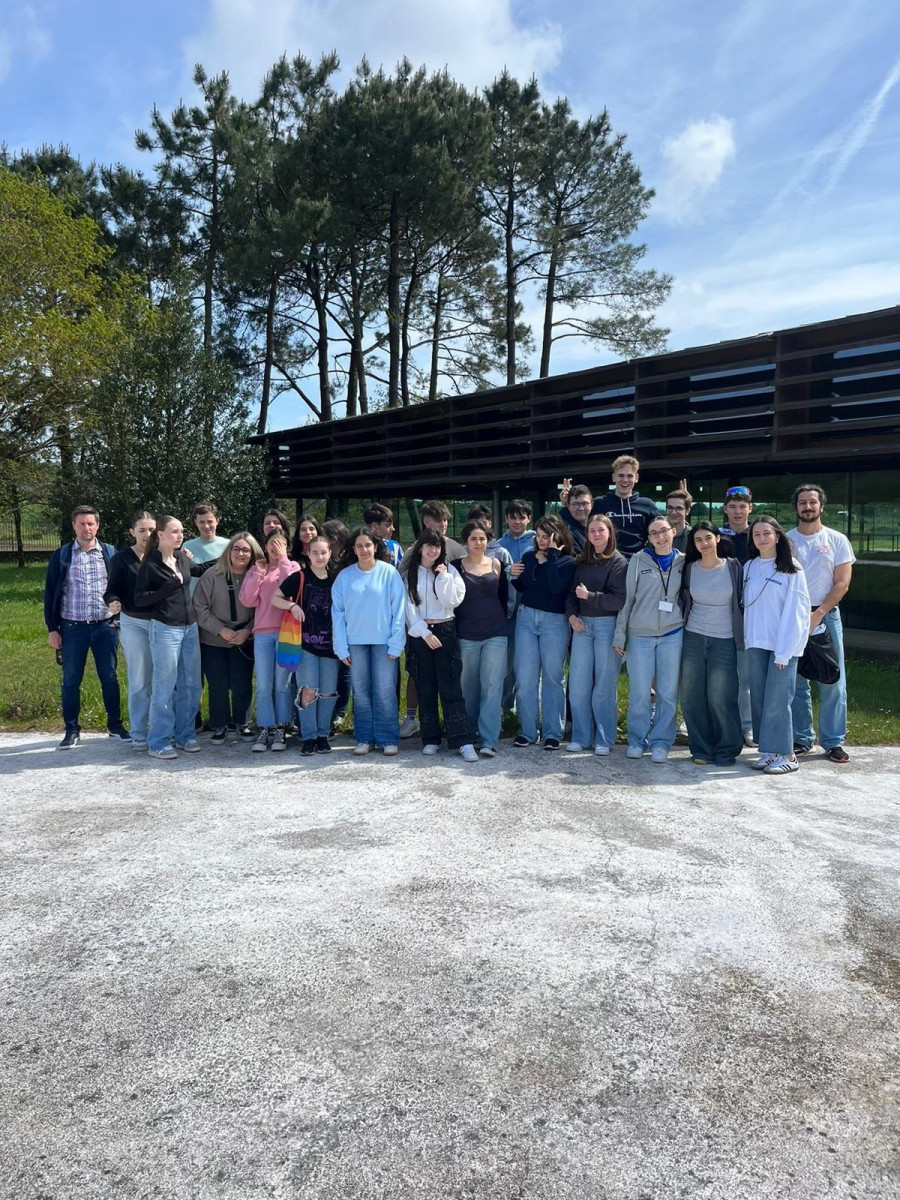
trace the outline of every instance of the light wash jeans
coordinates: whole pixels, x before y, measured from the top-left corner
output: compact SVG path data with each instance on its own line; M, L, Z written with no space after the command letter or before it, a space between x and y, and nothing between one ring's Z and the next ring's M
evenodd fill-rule
M771 753L788 756L792 754L794 738L791 708L796 685L798 658L794 656L782 670L776 666L773 651L750 647L746 652L750 679L754 737L762 754Z
M517 615L515 655L515 668L517 692L516 701L520 732L532 742L539 740L539 710L542 717L542 738L562 739L565 723L565 693L563 679L570 630L565 614L546 612L521 605Z
M497 636L481 640L459 639L458 645L462 662L461 683L469 726L473 733L477 732L482 745L497 749L501 730L501 707L507 661L507 637Z
M254 635L254 653L256 696L256 713L257 723L260 728L270 728L291 723L293 700L291 686L292 675L289 671L277 666L275 657L278 634L274 632L265 632Z
M839 681L829 685L817 683L819 695L819 742L824 750L844 745L847 738L847 695L843 641L842 622L839 610L835 608L825 616L824 624L831 635L841 672ZM814 741L812 700L810 681L798 674L792 709L793 734L795 743L811 748Z
M150 644L150 631L151 621L132 617L122 612L119 617L120 629L120 642L126 662L127 674L129 721L131 735L134 743L146 743L148 736L152 678L153 674Z
M169 747L173 740L182 745L195 739L195 719L202 692L199 633L196 623L186 626L170 626L156 620L151 620L149 638L152 666L152 690L150 707L148 744L150 749L156 751Z
M583 633L573 632L568 682L570 707L572 715L572 741L586 747L593 746L611 747L615 744L617 729L617 690L621 660L612 648L616 617L581 617L585 627Z
M745 650L738 650L737 654L738 690L738 706L742 730L746 732L752 732L752 711L750 697L749 674Z
M296 672L296 680L299 696L301 687L316 688L320 696L304 710L297 705L300 731L303 741L330 736L332 717L337 700L337 682L339 661L335 658L323 657L304 651Z
M389 658L387 644L362 645L350 644L350 649L354 721L354 734L356 741L381 746L399 744L399 722L397 692L398 660Z
M628 635L626 646L626 662L629 681L629 706L627 722L628 746L664 747L668 751L674 743L676 728L676 709L683 637L681 629L662 637ZM651 690L655 679L655 711L651 727Z

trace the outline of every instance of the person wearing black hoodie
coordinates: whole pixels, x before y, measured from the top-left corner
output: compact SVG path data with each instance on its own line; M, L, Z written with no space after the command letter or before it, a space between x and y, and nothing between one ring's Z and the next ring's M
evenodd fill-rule
M601 514L608 515L616 529L617 548L628 559L646 545L649 525L660 513L653 501L636 493L634 489L639 479L639 463L633 456L623 455L615 459L612 465L612 478L616 490L595 499L590 515Z

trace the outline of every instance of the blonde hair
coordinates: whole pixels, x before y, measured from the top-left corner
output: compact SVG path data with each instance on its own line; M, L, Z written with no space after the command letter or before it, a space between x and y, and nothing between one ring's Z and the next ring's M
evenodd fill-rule
M612 463L611 471L613 474L623 466L630 466L634 468L635 472L638 472L640 464L635 457L627 455L620 455Z
M232 572L231 559L231 552L236 542L240 540L246 541L250 547L251 553L248 563L248 568L260 558L265 557L263 550L253 535L247 531L240 531L232 536L212 569L217 574L224 575Z

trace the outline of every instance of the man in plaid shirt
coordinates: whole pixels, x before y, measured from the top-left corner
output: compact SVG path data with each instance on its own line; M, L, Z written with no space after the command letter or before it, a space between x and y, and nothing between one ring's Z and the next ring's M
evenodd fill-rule
M88 652L92 652L101 687L110 736L130 743L130 735L122 724L119 686L116 671L118 632L113 621L122 607L117 600L107 607L102 598L106 589L109 563L115 548L98 540L99 515L93 507L82 504L71 513L75 539L56 550L48 563L44 596L44 612L50 647L62 653L62 709L66 733L58 749L73 749L79 742L80 693Z

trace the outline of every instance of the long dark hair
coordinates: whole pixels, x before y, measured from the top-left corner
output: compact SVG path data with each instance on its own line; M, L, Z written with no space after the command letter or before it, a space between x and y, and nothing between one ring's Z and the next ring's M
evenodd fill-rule
M773 527L776 533L776 551L775 555L776 571L785 574L795 574L798 568L795 564L789 539L777 520L773 517L768 515L760 515L750 523L747 544L747 560L760 557L760 553L753 537L753 529L757 524L766 523Z
M712 522L704 519L698 521L690 527L685 554L685 566L700 559L701 555L695 544L694 536L697 531L706 531L715 535L719 540L717 546L717 556L722 559L734 556L734 549L730 538L723 538L719 527Z
M172 515L161 515L157 520L156 527L150 535L148 542L143 554L142 561L146 561L153 552L158 550L159 542L158 534L168 526L173 521L180 521L180 519Z
M336 575L338 571L338 565L336 557L331 551L330 540L327 535L323 534L317 534L309 543L310 548L316 542L322 542L328 547L330 555L329 559L326 565L326 578L333 579ZM314 573L312 570L310 559L310 573Z
M300 526L305 522L311 523L314 527L315 531L315 536L321 536L323 533L323 528L316 518L310 514L304 513L299 517L290 550L290 557L296 561L299 561L300 557L306 557L304 545L300 537Z
M616 552L617 544L615 527L609 517L605 514L594 514L589 517L585 531L585 541L584 546L577 559L577 563L584 565L595 565L604 563L610 560ZM601 555L597 554L587 535L590 524L598 520L607 527L609 535L605 553Z
M266 517L273 516L278 520L287 542L289 546L291 542L291 526L285 514L282 510L273 507L266 510L263 516L261 526L261 533L264 525ZM263 534L263 541L266 535Z
M358 538L364 536L373 542L375 549L375 555L376 561L391 563L390 553L384 541L380 536L365 526L360 526L353 530L349 537L339 564L339 571L357 564L357 559L354 547Z
M434 576L434 567L447 562L446 553L446 539L437 531L425 526L405 557L405 562L408 562L406 581L408 591L411 599L416 606L420 603L420 596L418 590L418 570L421 565L422 549L425 545L440 546L440 554L430 569L432 576L432 585L436 595L436 584Z
M535 524L535 532L542 532L555 538L563 554L571 555L573 543L571 534L567 526L558 517L547 515L538 520Z

